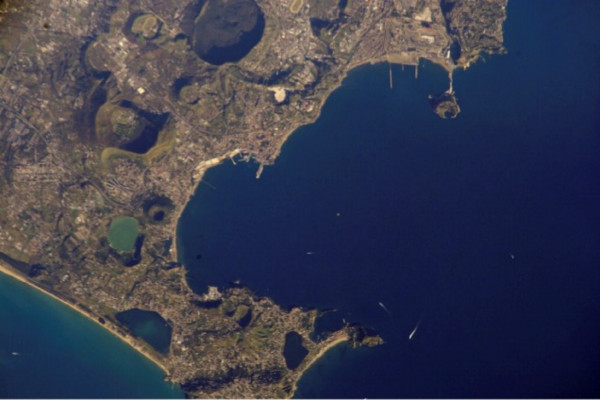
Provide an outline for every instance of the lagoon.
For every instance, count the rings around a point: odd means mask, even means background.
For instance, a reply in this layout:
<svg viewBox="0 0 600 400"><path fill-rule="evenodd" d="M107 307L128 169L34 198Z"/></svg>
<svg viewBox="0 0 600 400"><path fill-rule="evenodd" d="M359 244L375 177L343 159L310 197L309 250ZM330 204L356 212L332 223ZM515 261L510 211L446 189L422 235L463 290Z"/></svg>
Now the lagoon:
<svg viewBox="0 0 600 400"><path fill-rule="evenodd" d="M318 123L298 130L287 142L275 166L266 168L260 180L255 180L256 164L225 164L209 171L205 177L216 189L200 186L180 227L178 246L198 292L208 284L223 284L236 279L284 304L313 305L340 309L327 327L345 320L363 322L379 331L387 343L373 350L339 345L311 367L300 383L297 397L599 397L600 275L600 183L599 58L600 14L596 1L510 1L506 27L508 55L493 57L454 77L462 112L455 121L441 121L430 110L425 96L446 89L446 75L437 67L425 63L416 82L411 71L394 66L394 91L389 90L386 65L364 67L354 71L327 103ZM181 392L163 380L161 370L98 325L33 289L0 274L0 397L183 397ZM407 338L419 320L419 328L412 340Z"/></svg>
<svg viewBox="0 0 600 400"><path fill-rule="evenodd" d="M172 329L170 325L156 312L137 309L132 309L115 314L117 320L129 329L132 334L142 339L152 346L157 351L164 354L168 354L171 341Z"/></svg>
<svg viewBox="0 0 600 400"><path fill-rule="evenodd" d="M0 398L183 398L183 393L175 386L163 380L164 372L159 368L119 339L75 311L44 294L8 276L0 274Z"/></svg>

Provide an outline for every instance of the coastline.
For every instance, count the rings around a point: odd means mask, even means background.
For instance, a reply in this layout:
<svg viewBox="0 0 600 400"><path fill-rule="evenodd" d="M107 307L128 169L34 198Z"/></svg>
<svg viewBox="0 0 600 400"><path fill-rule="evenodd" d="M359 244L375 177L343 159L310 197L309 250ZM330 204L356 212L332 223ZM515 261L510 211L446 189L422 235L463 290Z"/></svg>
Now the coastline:
<svg viewBox="0 0 600 400"><path fill-rule="evenodd" d="M317 112L314 116L311 116L309 120L292 128L285 132L277 142L277 148L271 157L273 164L278 157L279 157L284 144L299 128L315 123L320 117L325 104L332 94L334 92L341 87L343 83L347 78L350 72L360 67L368 65L374 65L387 62L398 65L404 65L417 67L420 59L418 57L413 65L409 61L401 63L389 60L383 57L379 57L366 60L353 64L349 64L341 75L340 80L337 85L332 86L323 98L320 100ZM261 161L256 176L257 179L259 179L264 167L267 163ZM434 63L438 64L436 61L426 59ZM445 70L446 68L444 65L440 64Z"/></svg>
<svg viewBox="0 0 600 400"><path fill-rule="evenodd" d="M307 121L292 128L285 132L277 142L277 148L272 156L273 164L279 156L286 141L300 128L315 123L321 115L324 105L334 91L340 88L350 72L362 66L384 63L407 66L411 66L418 69L421 57L417 57L416 60L399 57L388 56L370 59L354 64L349 65L343 73L338 84L331 87L329 91L321 100L318 108L318 112ZM177 245L177 229L179 220L188 203L194 195L198 187L202 182L203 177L207 170L220 165L227 159L232 159L237 155L245 153L253 154L252 152L245 149L236 148L228 151L221 155L201 162L194 168L193 175L194 185L186 201L177 212L174 219L173 240L173 245L171 250L171 254L179 263L179 257ZM297 384L306 371L332 348L344 342L348 342L349 339L344 330L338 332L335 336L329 338L330 342L324 345L315 355L312 359L295 372L296 377L293 384L290 398L292 398L297 390ZM438 65L439 65L445 70L451 72L452 70L445 63L441 63L437 60L422 58ZM260 164L256 175L256 179L260 178L264 165L268 164L263 161L257 160ZM184 276L188 272L183 265L185 272ZM185 285L189 288L186 278Z"/></svg>
<svg viewBox="0 0 600 400"><path fill-rule="evenodd" d="M236 156L244 153L244 149L236 148L220 156L216 157L200 162L194 169L192 177L195 184L192 191L187 197L186 201L177 212L174 217L174 225L172 237L173 243L170 250L170 254L179 262L177 243L177 229L180 218L187 205L195 193L197 188L202 182L203 176L208 169L219 165L228 158L232 159Z"/></svg>
<svg viewBox="0 0 600 400"><path fill-rule="evenodd" d="M164 372L166 376L169 375L169 371L164 363L146 349L130 336L123 336L109 320L104 324L100 323L95 315L81 308L38 286L20 273L16 271L6 263L0 259L0 273L1 273L30 287L41 292L77 312L106 330L124 342L158 367Z"/></svg>
<svg viewBox="0 0 600 400"><path fill-rule="evenodd" d="M302 127L315 123L321 115L323 107L333 92L340 88L350 72L362 66L384 63L395 65L410 66L418 69L421 59L429 61L434 64L440 66L445 70L451 73L455 67L449 66L445 59L432 59L424 57L410 57L405 55L393 54L386 54L388 55L359 61L358 63L348 64L343 72L337 85L332 86L327 93L321 100L317 109L317 113L307 120L284 132L278 140L273 142L277 144L276 150L270 157L271 161L257 159L259 166L256 175L256 179L259 179L265 165L269 165L270 162L274 163L279 156L284 145L287 141L296 131ZM227 159L232 159L237 155L246 153L252 156L253 152L247 149L235 148L236 149L226 151L222 155L206 160L201 161L194 168L192 176L194 186L189 194L185 203L181 205L181 209L175 214L174 221L174 232L172 236L174 245L171 250L171 254L178 260L177 241L177 228L180 217L202 181L205 172L209 169L220 165ZM465 69L469 66L462 67Z"/></svg>
<svg viewBox="0 0 600 400"><path fill-rule="evenodd" d="M44 289L38 286L6 263L0 260L0 273L20 282L46 295L68 307L103 328L128 345L134 350L141 354L147 359L157 366L168 376L169 371L162 361L161 361L149 352L131 337L123 336L108 320L104 325L98 321L96 316ZM292 398L297 390L297 384L307 370L330 350L340 344L350 340L344 330L338 332L326 340L327 343L317 351L315 355L300 368L294 375L296 375L289 398Z"/></svg>
<svg viewBox="0 0 600 400"><path fill-rule="evenodd" d="M39 286L6 263L0 260L0 272L29 286L49 296L76 311L101 327L107 330L159 367L168 378L170 373L163 361L154 355L138 341L129 336L124 336L110 320L103 324L98 321L97 316ZM325 96L320 101L317 112L307 120L289 129L277 140L273 142L276 146L276 151L269 157L271 161L257 160L260 164L257 174L257 180L264 165L274 162L279 156L285 142L301 127L314 123L321 115L324 105L334 91L340 88L350 72L359 67L366 65L372 65L387 62L399 65L401 64L418 68L418 58L416 65L409 62L397 62L391 59L376 58L349 65L341 75L340 81L336 85L332 86ZM194 168L193 175L194 184L186 201L174 216L172 235L174 246L171 247L171 256L178 260L177 237L177 228L180 217L200 184L205 173L208 169L219 165L228 158L232 158L239 154L247 153L252 154L252 152L245 149L236 148L225 152L224 154L201 162ZM328 339L309 361L293 374L295 377L290 397L294 395L297 389L297 383L308 369L318 360L324 356L330 349L344 342L350 341L347 335L343 330ZM434 60L430 61L447 69L444 65ZM189 288L186 279L185 284Z"/></svg>
<svg viewBox="0 0 600 400"><path fill-rule="evenodd" d="M315 363L321 358L330 350L340 344L349 341L347 334L342 330L336 335L330 338L330 342L326 344L316 353L314 357L310 360L297 371L297 377L293 384L291 393L290 398L294 396L298 388L298 383L306 371Z"/></svg>

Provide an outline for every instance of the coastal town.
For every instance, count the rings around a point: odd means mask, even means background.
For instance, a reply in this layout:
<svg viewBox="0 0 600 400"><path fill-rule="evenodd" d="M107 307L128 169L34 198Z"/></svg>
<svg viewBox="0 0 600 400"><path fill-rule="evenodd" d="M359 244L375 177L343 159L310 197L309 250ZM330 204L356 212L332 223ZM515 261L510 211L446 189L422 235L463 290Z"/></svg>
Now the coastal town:
<svg viewBox="0 0 600 400"><path fill-rule="evenodd" d="M35 0L24 2L8 0L0 5L0 158L0 270L50 294L116 334L164 369L166 376L192 397L291 397L303 372L330 348L346 340L353 345L377 346L385 340L357 320L318 340L311 336L319 310L287 309L243 286L212 287L205 293L193 293L186 280L186 269L178 260L176 231L178 219L206 170L227 159L256 162L260 167L274 163L284 142L299 127L317 120L325 100L342 82L348 72L361 65L383 62L411 66L417 79L420 59L441 65L450 74L449 90L429 98L434 112L447 119L460 112L451 82L452 71L468 67L484 54L502 53L506 0L345 0L101 0ZM116 316L132 308L157 313L173 330L168 350L165 354L135 335ZM291 332L299 335L306 354L298 365L290 368L282 351ZM116 232L115 222L134 219L128 232ZM222 18L236 22L223 26L213 22Z"/></svg>

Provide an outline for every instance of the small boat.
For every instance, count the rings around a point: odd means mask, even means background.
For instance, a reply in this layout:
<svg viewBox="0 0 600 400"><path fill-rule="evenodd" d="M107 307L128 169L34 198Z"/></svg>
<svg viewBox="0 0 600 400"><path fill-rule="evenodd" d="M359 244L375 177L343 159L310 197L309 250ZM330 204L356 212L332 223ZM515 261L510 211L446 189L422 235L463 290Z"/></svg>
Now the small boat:
<svg viewBox="0 0 600 400"><path fill-rule="evenodd" d="M385 305L381 302L378 303L378 304L387 314L391 316L391 313Z"/></svg>
<svg viewBox="0 0 600 400"><path fill-rule="evenodd" d="M14 356L18 356L21 354L19 353L15 351L14 350L11 354Z"/></svg>
<svg viewBox="0 0 600 400"><path fill-rule="evenodd" d="M419 327L421 321L419 320L415 327L409 335L409 340L412 340Z"/></svg>

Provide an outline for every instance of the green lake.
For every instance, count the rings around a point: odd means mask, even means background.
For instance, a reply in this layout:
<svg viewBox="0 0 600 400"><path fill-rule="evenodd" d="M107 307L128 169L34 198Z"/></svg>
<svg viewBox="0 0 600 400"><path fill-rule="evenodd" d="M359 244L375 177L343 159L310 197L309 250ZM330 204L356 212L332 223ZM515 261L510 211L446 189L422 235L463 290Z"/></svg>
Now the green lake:
<svg viewBox="0 0 600 400"><path fill-rule="evenodd" d="M128 217L119 218L112 221L107 237L110 244L114 249L124 251L129 251L133 249L138 235L138 223L136 219Z"/></svg>

